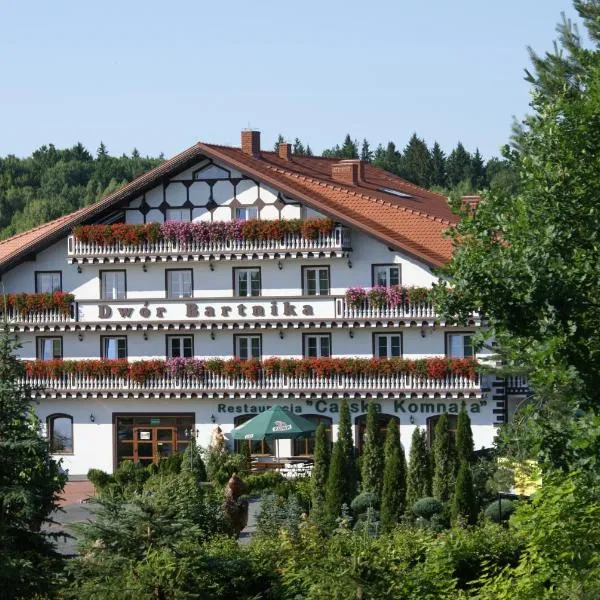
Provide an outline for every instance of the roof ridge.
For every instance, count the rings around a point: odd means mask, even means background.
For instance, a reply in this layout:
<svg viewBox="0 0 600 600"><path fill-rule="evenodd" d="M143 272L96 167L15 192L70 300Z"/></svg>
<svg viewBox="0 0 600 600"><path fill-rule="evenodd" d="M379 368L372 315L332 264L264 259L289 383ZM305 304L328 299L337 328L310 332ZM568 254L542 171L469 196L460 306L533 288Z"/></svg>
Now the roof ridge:
<svg viewBox="0 0 600 600"><path fill-rule="evenodd" d="M336 190L342 190L351 195L366 199L372 202L376 202L407 213L421 216L436 222L440 222L448 225L452 225L451 221L414 209L396 204L383 199L374 197L366 194L357 192L347 187L341 187L322 180L316 179L305 175L301 175L292 171L289 171L277 166L270 165L266 165L266 168L277 171L295 178L307 181Z"/></svg>

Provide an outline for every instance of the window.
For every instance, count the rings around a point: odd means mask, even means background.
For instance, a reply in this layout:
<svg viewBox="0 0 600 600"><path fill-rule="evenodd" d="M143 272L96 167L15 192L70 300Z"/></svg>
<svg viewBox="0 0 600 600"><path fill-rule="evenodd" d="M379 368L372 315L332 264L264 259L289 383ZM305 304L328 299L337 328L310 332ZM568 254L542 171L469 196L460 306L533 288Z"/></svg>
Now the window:
<svg viewBox="0 0 600 600"><path fill-rule="evenodd" d="M192 269L180 269L176 270L166 270L166 293L168 298L191 298L193 295L193 273Z"/></svg>
<svg viewBox="0 0 600 600"><path fill-rule="evenodd" d="M383 444L385 439L387 427L390 421L394 421L399 428L401 422L397 416L381 413L377 413L377 421L380 444ZM366 432L367 415L365 414L356 417L355 422L358 427L358 450L359 454L362 454Z"/></svg>
<svg viewBox="0 0 600 600"><path fill-rule="evenodd" d="M272 455L273 453L269 443L265 440L234 440L234 451L237 453L241 453L244 444L248 444L250 448L250 453L253 455ZM256 416L255 414L248 414L244 415L241 415L234 417L234 428L239 426Z"/></svg>
<svg viewBox="0 0 600 600"><path fill-rule="evenodd" d="M293 456L311 456L314 454L315 442L315 436L316 432L312 432L306 436L295 438L293 444ZM317 427L321 424L325 424L327 440L331 446L332 440L332 418L320 415L302 415L308 420L314 423Z"/></svg>
<svg viewBox="0 0 600 600"><path fill-rule="evenodd" d="M401 281L401 269L399 265L373 265L372 270L372 286L379 286L388 287L400 285Z"/></svg>
<svg viewBox="0 0 600 600"><path fill-rule="evenodd" d="M194 354L194 341L193 336L189 335L183 336L172 336L170 335L166 337L167 343L167 358L191 358Z"/></svg>
<svg viewBox="0 0 600 600"><path fill-rule="evenodd" d="M380 358L402 357L402 338L401 334L374 334L374 356Z"/></svg>
<svg viewBox="0 0 600 600"><path fill-rule="evenodd" d="M329 267L303 267L303 293L306 295L329 295L330 291L330 280Z"/></svg>
<svg viewBox="0 0 600 600"><path fill-rule="evenodd" d="M36 340L37 344L36 355L39 360L48 360L59 359L63 357L62 346L62 337L38 337Z"/></svg>
<svg viewBox="0 0 600 600"><path fill-rule="evenodd" d="M191 219L190 214L190 210L187 208L169 208L166 210L165 221L190 221Z"/></svg>
<svg viewBox="0 0 600 600"><path fill-rule="evenodd" d="M260 359L262 352L262 341L260 335L236 335L234 338L234 352L236 357L243 360L254 359Z"/></svg>
<svg viewBox="0 0 600 600"><path fill-rule="evenodd" d="M237 296L247 297L248 296L260 296L261 292L261 273L260 268L233 268L234 278L234 294Z"/></svg>
<svg viewBox="0 0 600 600"><path fill-rule="evenodd" d="M243 207L236 208L235 214L235 218L239 220L245 220L243 221L254 219L258 219L258 208L253 206L249 206Z"/></svg>
<svg viewBox="0 0 600 600"><path fill-rule="evenodd" d="M435 434L435 428L441 416L442 415L436 415L431 417L427 418L426 422L427 432L427 441L428 447L432 447ZM456 435L457 425L457 416L453 415L447 414L449 430Z"/></svg>
<svg viewBox="0 0 600 600"><path fill-rule="evenodd" d="M62 291L62 272L58 271L37 271L35 274L35 289L36 293L50 293Z"/></svg>
<svg viewBox="0 0 600 600"><path fill-rule="evenodd" d="M465 358L474 356L472 340L472 333L461 333L459 334L447 334L446 343L446 356L453 358Z"/></svg>
<svg viewBox="0 0 600 600"><path fill-rule="evenodd" d="M65 414L55 414L48 417L47 422L48 439L50 444L52 454L73 454L73 418Z"/></svg>
<svg viewBox="0 0 600 600"><path fill-rule="evenodd" d="M124 336L101 336L101 357L107 359L127 359L127 338Z"/></svg>
<svg viewBox="0 0 600 600"><path fill-rule="evenodd" d="M304 356L308 358L331 357L331 334L320 334L316 335L310 334L304 334L303 338L304 344Z"/></svg>
<svg viewBox="0 0 600 600"><path fill-rule="evenodd" d="M117 270L113 271L101 271L101 299L106 300L117 300L126 298L126 271L122 270Z"/></svg>

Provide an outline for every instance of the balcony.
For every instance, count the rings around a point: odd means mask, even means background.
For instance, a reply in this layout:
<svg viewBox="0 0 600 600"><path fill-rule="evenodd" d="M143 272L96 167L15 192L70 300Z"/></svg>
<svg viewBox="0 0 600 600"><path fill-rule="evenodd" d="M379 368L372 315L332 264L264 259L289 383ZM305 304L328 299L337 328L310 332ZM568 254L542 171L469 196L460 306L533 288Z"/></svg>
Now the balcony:
<svg viewBox="0 0 600 600"><path fill-rule="evenodd" d="M338 314L341 318L364 320L362 319L411 320L417 319L424 320L428 320L436 318L436 313L432 302L425 300L420 302L410 303L402 303L395 306L383 305L385 306L373 305L369 300L365 300L359 307L351 306L344 297L338 300Z"/></svg>
<svg viewBox="0 0 600 600"><path fill-rule="evenodd" d="M131 394L142 397L173 393L193 397L207 393L221 395L244 394L248 393L299 394L330 392L338 394L368 392L372 393L413 392L467 393L480 391L479 379L460 375L448 375L442 378L421 377L414 374L388 375L338 375L327 377L313 375L301 376L278 374L266 375L261 373L255 381L244 377L231 377L223 374L207 373L202 377L165 375L149 377L142 383L126 376L108 375L94 376L76 373L64 373L54 377L30 376L26 381L40 396L94 394L102 395Z"/></svg>
<svg viewBox="0 0 600 600"><path fill-rule="evenodd" d="M46 310L39 310L31 312L21 312L12 307L8 309L6 315L9 325L39 326L67 324L76 322L75 304L72 303L68 314L57 308Z"/></svg>
<svg viewBox="0 0 600 600"><path fill-rule="evenodd" d="M68 236L68 260L72 263L112 263L138 261L196 261L280 259L335 258L347 258L351 252L350 230L342 226L337 226L329 233L319 233L313 238L308 238L298 234L286 234L280 239L249 240L245 239L229 239L221 241L208 242L192 241L181 242L168 239L161 239L133 244L118 242L107 244L79 240L74 235Z"/></svg>

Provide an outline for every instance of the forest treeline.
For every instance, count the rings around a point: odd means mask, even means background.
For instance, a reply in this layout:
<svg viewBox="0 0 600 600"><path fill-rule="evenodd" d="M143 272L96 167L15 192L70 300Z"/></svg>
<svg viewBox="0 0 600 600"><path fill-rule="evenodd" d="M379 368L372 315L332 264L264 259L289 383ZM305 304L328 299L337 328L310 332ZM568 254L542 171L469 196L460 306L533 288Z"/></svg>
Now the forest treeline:
<svg viewBox="0 0 600 600"><path fill-rule="evenodd" d="M71 148L59 149L52 144L42 146L28 157L22 158L11 155L0 157L0 239L4 239L95 202L163 161L164 157L141 156L135 148L130 155L111 156L102 142L94 155L80 143ZM366 139L360 144L348 134L343 142L325 150L321 156L337 158L361 158L398 175L415 184L447 194L453 190L463 194L470 194L498 184L504 187L515 185L515 176L508 160L493 158L485 162L478 150L471 153L460 143L446 156L436 141L431 148L414 133L402 151L391 140L386 147L379 145L374 151ZM292 151L298 155L313 155L311 148L296 137ZM280 135L275 145L284 138Z"/></svg>

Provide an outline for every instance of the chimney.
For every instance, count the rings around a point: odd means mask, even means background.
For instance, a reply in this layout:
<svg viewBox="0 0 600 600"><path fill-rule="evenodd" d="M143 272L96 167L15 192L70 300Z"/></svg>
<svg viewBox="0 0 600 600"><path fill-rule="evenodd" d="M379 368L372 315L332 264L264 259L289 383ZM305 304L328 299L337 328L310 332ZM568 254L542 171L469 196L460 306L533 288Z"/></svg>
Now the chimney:
<svg viewBox="0 0 600 600"><path fill-rule="evenodd" d="M359 159L349 159L347 160L343 160L332 165L331 170L331 176L334 181L345 184L355 186L364 181L364 164Z"/></svg>
<svg viewBox="0 0 600 600"><path fill-rule="evenodd" d="M478 206L481 199L480 195L470 195L468 196L463 196L462 199L464 205L471 213L475 212Z"/></svg>
<svg viewBox="0 0 600 600"><path fill-rule="evenodd" d="M283 160L290 161L292 160L292 144L288 143L278 143L278 153L279 157Z"/></svg>
<svg viewBox="0 0 600 600"><path fill-rule="evenodd" d="M241 131L241 148L244 153L256 158L260 158L260 131L256 131L248 129Z"/></svg>

